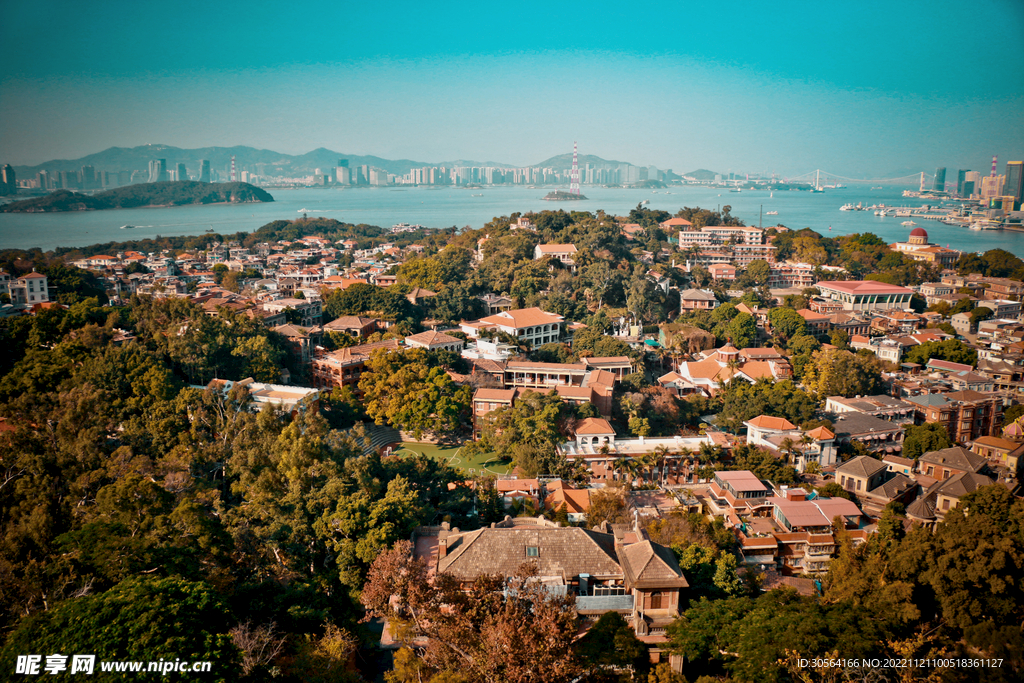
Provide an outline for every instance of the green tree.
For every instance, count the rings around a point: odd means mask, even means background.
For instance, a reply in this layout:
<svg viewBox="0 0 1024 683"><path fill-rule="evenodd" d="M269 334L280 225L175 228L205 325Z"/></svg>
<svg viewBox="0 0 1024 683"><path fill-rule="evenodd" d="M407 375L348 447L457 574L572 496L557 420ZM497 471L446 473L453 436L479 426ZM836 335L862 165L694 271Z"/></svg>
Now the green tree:
<svg viewBox="0 0 1024 683"><path fill-rule="evenodd" d="M939 342L927 342L910 348L904 356L904 362L916 363L922 365L926 365L930 359L942 360L974 366L977 362L977 352L958 340L951 339Z"/></svg>
<svg viewBox="0 0 1024 683"><path fill-rule="evenodd" d="M917 426L907 426L903 447L903 456L915 460L925 453L951 447L953 443L945 427L939 423L927 423Z"/></svg>
<svg viewBox="0 0 1024 683"><path fill-rule="evenodd" d="M807 324L805 319L794 310L790 308L779 307L772 309L769 313L769 321L773 335L782 340L787 341L796 336L807 333Z"/></svg>
<svg viewBox="0 0 1024 683"><path fill-rule="evenodd" d="M881 391L882 385L881 369L877 360L873 357L867 357L838 349L823 349L814 353L802 376L802 382L810 390L824 396L837 396L850 397L858 395L871 395Z"/></svg>

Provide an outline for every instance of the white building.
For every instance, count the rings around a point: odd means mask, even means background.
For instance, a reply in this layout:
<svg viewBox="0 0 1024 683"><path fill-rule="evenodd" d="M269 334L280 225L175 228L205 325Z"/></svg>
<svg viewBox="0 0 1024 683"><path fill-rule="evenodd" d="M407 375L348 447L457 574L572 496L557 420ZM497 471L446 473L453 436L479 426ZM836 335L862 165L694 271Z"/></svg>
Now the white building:
<svg viewBox="0 0 1024 683"><path fill-rule="evenodd" d="M470 337L479 338L483 330L495 330L503 332L535 347L545 344L561 341L561 326L564 320L563 316L546 312L538 308L530 308L513 310L486 317L474 322L463 322L460 327Z"/></svg>

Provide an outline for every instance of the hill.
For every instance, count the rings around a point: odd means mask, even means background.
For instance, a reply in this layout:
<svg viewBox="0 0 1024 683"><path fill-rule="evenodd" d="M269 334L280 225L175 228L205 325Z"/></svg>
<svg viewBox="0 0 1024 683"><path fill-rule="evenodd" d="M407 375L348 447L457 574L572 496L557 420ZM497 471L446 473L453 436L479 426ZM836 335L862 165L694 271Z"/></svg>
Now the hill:
<svg viewBox="0 0 1024 683"><path fill-rule="evenodd" d="M704 169L699 169L692 172L682 174L683 177L692 178L696 180L714 180L717 174L715 172Z"/></svg>
<svg viewBox="0 0 1024 683"><path fill-rule="evenodd" d="M572 153L567 153L554 156L539 163L533 165L533 167L563 169L572 167ZM594 155L578 155L578 164L581 168L589 164L594 167L600 168L605 167L616 167L629 162L606 160Z"/></svg>
<svg viewBox="0 0 1024 683"><path fill-rule="evenodd" d="M31 177L43 170L53 173L78 170L85 166L91 166L98 171L110 172L147 170L149 162L154 159L165 159L169 169L182 162L190 173L197 173L200 160L209 160L213 169L227 173L234 155L237 167L247 167L253 170L262 163L267 174L291 177L313 174L317 168L325 170L334 169L341 159L347 160L351 169L366 164L396 174L407 174L410 169L428 166L486 166L509 167L509 164L466 160L439 162L425 162L406 159L390 160L374 156L353 155L321 148L299 155L293 155L245 146L184 149L166 145L147 145L131 148L115 147L74 160L52 160L33 166L14 166L17 177Z"/></svg>
<svg viewBox="0 0 1024 683"><path fill-rule="evenodd" d="M45 196L11 203L0 208L4 212L58 212L156 206L176 206L194 204L257 202L273 202L273 197L265 191L246 183L226 183L214 184L191 181L172 181L132 185L103 192L91 196L76 193L66 190L59 190Z"/></svg>

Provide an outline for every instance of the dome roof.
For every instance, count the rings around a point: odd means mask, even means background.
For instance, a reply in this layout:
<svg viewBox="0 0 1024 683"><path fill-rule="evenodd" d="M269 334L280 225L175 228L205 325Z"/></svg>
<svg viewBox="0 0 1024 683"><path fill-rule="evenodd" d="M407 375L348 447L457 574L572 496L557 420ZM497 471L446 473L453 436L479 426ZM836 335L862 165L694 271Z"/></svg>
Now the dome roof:
<svg viewBox="0 0 1024 683"><path fill-rule="evenodd" d="M924 229L920 227L916 227L911 231L910 235L911 237L918 236L922 237L927 238L927 233Z"/></svg>

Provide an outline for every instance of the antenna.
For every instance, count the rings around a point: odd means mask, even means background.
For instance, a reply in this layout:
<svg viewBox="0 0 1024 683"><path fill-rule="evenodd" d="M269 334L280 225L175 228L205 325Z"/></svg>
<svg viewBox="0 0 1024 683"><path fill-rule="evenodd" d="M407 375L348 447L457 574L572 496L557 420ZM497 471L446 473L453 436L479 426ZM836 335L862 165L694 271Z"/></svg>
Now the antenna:
<svg viewBox="0 0 1024 683"><path fill-rule="evenodd" d="M236 167L236 159L234 155L231 158L231 170L230 174L231 182L237 182Z"/></svg>
<svg viewBox="0 0 1024 683"><path fill-rule="evenodd" d="M574 146L572 166L570 178L570 194L580 195L579 173L577 149L577 144L574 140Z"/></svg>
<svg viewBox="0 0 1024 683"><path fill-rule="evenodd" d="M997 155L994 155L992 159L991 177L996 177L997 173Z"/></svg>

